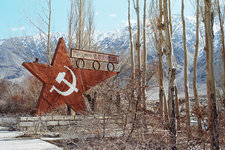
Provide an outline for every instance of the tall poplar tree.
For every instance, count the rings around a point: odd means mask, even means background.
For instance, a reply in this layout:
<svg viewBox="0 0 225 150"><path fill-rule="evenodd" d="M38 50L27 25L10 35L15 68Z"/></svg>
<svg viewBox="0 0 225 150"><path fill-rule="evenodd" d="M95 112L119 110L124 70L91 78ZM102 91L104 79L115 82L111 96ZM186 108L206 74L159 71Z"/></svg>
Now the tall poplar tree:
<svg viewBox="0 0 225 150"><path fill-rule="evenodd" d="M219 142L218 115L216 103L216 96L215 85L214 72L213 47L213 36L214 38L213 31L214 13L212 8L212 4L211 0L204 0L205 9L204 14L205 34L206 45L205 49L207 54L206 53L207 67L207 93L208 97L209 117L209 128L211 140L211 149L215 150L220 149Z"/></svg>
<svg viewBox="0 0 225 150"><path fill-rule="evenodd" d="M199 103L197 87L196 83L197 75L197 59L198 55L199 39L199 12L200 14L199 7L200 7L199 4L199 0L197 0L196 3L197 10L196 15L196 40L195 49L193 69L193 90L195 101L195 106L198 124L198 132L201 137L202 133L202 128L201 121L201 117L199 113L200 109L199 111Z"/></svg>
<svg viewBox="0 0 225 150"><path fill-rule="evenodd" d="M169 77L168 84L168 100L169 118L169 128L171 132L171 136L173 145L172 144L172 149L177 149L176 146L176 134L175 115L175 110L174 93L175 90L174 85L175 85L174 83L176 71L174 64L174 62L172 62L172 57L173 51L171 33L172 35L170 28L170 22L173 21L169 19L169 15L170 13L168 10L168 1L171 1L169 0L164 0L163 3L164 14L165 38L166 52L165 50L167 61L167 65L168 79Z"/></svg>
<svg viewBox="0 0 225 150"><path fill-rule="evenodd" d="M162 58L163 54L163 32L162 34L163 26L162 19L163 13L162 4L162 0L159 0L159 16L158 23L159 37L159 41L158 52L159 66L158 64L159 70L158 68L159 72L159 102L160 112L161 116L163 116L163 104L164 90L164 85L163 81L164 83L163 68L163 62ZM168 113L166 112L165 111L166 110L168 109L164 109L164 111L164 113ZM168 106L166 105L164 105L164 106Z"/></svg>
<svg viewBox="0 0 225 150"><path fill-rule="evenodd" d="M184 56L184 87L185 97L186 113L186 126L188 134L188 137L190 137L190 131L191 133L190 124L190 117L189 102L188 84L188 80L187 67L187 53L186 38L186 34L184 12L184 0L182 0L182 4L181 13L182 17L183 31L183 40Z"/></svg>
<svg viewBox="0 0 225 150"><path fill-rule="evenodd" d="M144 0L144 7L143 22L143 35L142 33L143 37L143 66L142 81L142 101L143 109L146 110L146 92L145 94L146 90L146 75L147 59L147 55L146 40L146 0Z"/></svg>

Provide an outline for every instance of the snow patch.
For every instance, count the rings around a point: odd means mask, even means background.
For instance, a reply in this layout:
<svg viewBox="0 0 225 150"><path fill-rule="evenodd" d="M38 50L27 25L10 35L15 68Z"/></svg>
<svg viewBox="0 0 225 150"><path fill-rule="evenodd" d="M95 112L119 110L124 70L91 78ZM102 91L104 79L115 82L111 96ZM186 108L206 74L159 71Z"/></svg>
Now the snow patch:
<svg viewBox="0 0 225 150"><path fill-rule="evenodd" d="M4 150L29 150L33 149L38 150L61 150L64 148L60 148L54 145L47 142L43 141L39 139L31 139L23 140L25 139L22 139L18 140L11 140L1 141L0 139L1 148L4 148Z"/></svg>

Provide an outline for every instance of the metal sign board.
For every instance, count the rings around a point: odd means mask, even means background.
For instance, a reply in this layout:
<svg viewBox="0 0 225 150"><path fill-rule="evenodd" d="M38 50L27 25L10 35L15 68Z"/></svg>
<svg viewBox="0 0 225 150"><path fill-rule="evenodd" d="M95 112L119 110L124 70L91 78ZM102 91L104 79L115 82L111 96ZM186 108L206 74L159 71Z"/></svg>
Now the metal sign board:
<svg viewBox="0 0 225 150"><path fill-rule="evenodd" d="M118 64L119 62L119 57L116 55L107 54L101 53L90 51L85 50L73 49L72 47L71 52L71 57L73 58L77 58L96 61L102 62L113 63Z"/></svg>
<svg viewBox="0 0 225 150"><path fill-rule="evenodd" d="M39 64L37 61L33 62L24 62L22 65L35 76L41 81L43 82L43 86L39 98L37 105L37 109L36 114L38 115L42 115L50 112L54 109L66 103L74 110L79 113L86 113L86 106L82 94L90 88L95 86L105 80L119 73L119 72L96 70L76 68L73 67L68 54L66 48L63 38L60 38L57 46L55 52L51 65L47 64Z"/></svg>

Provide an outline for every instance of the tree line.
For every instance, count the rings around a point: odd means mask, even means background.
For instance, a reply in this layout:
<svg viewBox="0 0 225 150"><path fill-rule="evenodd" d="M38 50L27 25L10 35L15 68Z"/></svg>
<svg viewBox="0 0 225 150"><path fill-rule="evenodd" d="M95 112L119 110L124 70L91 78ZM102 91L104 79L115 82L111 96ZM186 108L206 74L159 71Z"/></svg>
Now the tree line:
<svg viewBox="0 0 225 150"><path fill-rule="evenodd" d="M221 5L219 0L212 1L208 0L201 1L195 0L193 3L196 10L196 36L193 72L193 88L195 103L194 107L195 109L198 125L198 135L202 136L203 132L202 125L202 117L200 112L202 111L199 105L199 99L196 82L197 74L197 62L199 47L199 23L201 19L204 24L205 42L204 50L206 54L206 69L207 79L206 83L207 87L208 107L208 129L210 134L211 144L211 149L220 149L219 139L219 135L218 104L218 100L223 104L225 96L224 89L225 70L224 65L225 60L224 39L224 3ZM159 101L159 113L165 125L171 133L172 149L177 149L176 145L177 137L177 130L181 129L180 120L179 103L178 99L176 81L175 83L176 75L176 62L173 50L173 30L171 10L171 0L159 0L155 1L153 0L148 2L150 3L149 14L150 19L149 24L153 33L158 56L158 71ZM145 85L146 75L146 0L143 0L143 21L142 26L143 32L140 31L140 11L139 0L133 0L133 4L137 19L137 29L135 35L136 40L134 44L132 29L130 22L130 0L128 0L128 17L130 37L130 42L131 72L131 82L134 82L135 79L138 80L138 89L142 89L137 91L138 97L136 102L136 106L144 110L146 109ZM184 0L181 0L181 13L183 29L184 72L184 87L186 112L185 119L185 126L188 139L192 138L192 130L190 118L190 101L188 83L187 59L188 59L187 53L185 16L184 11ZM221 81L223 85L220 87L222 90L222 95L215 86L214 59L214 45L213 38L214 40L213 25L216 17L218 18L221 32L220 51L223 57L222 59L223 63L222 68L223 72L221 76ZM163 54L166 57L167 71L166 77L168 78L168 97L166 98L165 93L163 67ZM143 40L143 45L140 41L141 35ZM133 58L136 51L137 57ZM136 59L138 64L134 63ZM139 56L143 53L143 57ZM136 49L135 53L133 49Z"/></svg>

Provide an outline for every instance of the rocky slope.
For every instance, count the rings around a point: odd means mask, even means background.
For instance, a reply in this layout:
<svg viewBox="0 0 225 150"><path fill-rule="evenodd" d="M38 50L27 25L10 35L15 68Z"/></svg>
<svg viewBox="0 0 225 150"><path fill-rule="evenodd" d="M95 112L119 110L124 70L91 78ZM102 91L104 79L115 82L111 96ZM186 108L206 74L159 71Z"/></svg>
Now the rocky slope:
<svg viewBox="0 0 225 150"><path fill-rule="evenodd" d="M17 37L8 39L4 39L0 40L0 79L15 80L19 80L27 73L21 65L23 61L33 61L37 56L40 63L45 63L46 59L45 54L43 50L39 34L34 36L22 37ZM98 44L98 48L104 52L116 54L122 56L122 54L129 55L129 32L127 27L124 26L116 31L107 33L101 33L99 32L95 34L95 40ZM181 85L183 84L183 65L184 61L183 57L184 53L183 51L182 26L181 18L178 16L173 16L173 42L174 54L176 59L177 65L177 83ZM193 73L193 62L195 39L195 17L186 17L187 48L189 77L189 82L191 88ZM205 65L206 63L205 59L204 44L204 27L202 22L200 27L201 31L201 34L199 50L198 63L198 83L205 83L206 79ZM214 25L214 36L215 34L214 42L215 68L215 72L219 71L218 63L221 59L219 53L219 47L220 35L219 26L216 22ZM149 36L147 46L148 55L147 58L149 64L153 59L157 59L157 56L154 43L154 39L152 37L152 31L149 31ZM55 46L59 37L64 37L66 44L67 42L67 35L58 33L51 36L52 44ZM136 27L134 23L133 28L133 32ZM164 67L166 70L166 63L164 63ZM218 79L218 74L216 73L216 76ZM164 62L166 61L164 55ZM135 35L134 38L135 41Z"/></svg>

